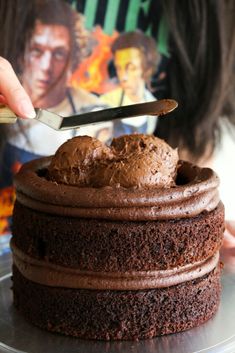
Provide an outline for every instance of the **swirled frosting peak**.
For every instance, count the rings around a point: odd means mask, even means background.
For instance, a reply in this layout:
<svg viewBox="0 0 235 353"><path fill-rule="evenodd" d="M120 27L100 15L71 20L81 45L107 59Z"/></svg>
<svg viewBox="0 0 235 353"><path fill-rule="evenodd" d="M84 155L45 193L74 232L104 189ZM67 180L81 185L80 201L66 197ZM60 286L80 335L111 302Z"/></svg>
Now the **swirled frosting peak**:
<svg viewBox="0 0 235 353"><path fill-rule="evenodd" d="M174 186L177 169L178 158L178 154L177 150L173 149L164 141L154 136L139 134L125 135L113 140L110 147L103 144L98 140L87 136L81 136L73 138L62 145L57 151L48 168L48 178L60 184L64 184L80 186L101 187L105 186L131 188L168 188Z"/></svg>

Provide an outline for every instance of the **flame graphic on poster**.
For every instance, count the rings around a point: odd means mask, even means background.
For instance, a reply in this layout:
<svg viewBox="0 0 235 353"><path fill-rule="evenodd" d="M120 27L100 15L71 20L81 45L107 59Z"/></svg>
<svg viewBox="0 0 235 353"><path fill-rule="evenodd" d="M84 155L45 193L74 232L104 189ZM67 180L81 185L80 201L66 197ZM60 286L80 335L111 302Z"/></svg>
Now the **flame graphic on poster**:
<svg viewBox="0 0 235 353"><path fill-rule="evenodd" d="M118 32L114 32L112 36L108 36L102 31L101 27L97 26L92 34L97 43L93 50L91 55L80 64L78 68L73 74L71 80L71 84L74 88L81 87L86 90L92 92L99 94L103 94L116 87L116 85L110 81L108 70L108 64L112 57L111 46L113 42L118 36Z"/></svg>
<svg viewBox="0 0 235 353"><path fill-rule="evenodd" d="M14 200L15 202L15 191L13 186L5 188L4 189L0 191L0 235L5 233L9 232L8 217L10 217L12 215Z"/></svg>
<svg viewBox="0 0 235 353"><path fill-rule="evenodd" d="M0 190L0 236L10 232L9 225L9 218L12 216L13 208L15 200L15 189L13 186L9 186ZM18 161L16 161L11 167L13 175L14 174L16 174L19 170L22 165L23 164Z"/></svg>

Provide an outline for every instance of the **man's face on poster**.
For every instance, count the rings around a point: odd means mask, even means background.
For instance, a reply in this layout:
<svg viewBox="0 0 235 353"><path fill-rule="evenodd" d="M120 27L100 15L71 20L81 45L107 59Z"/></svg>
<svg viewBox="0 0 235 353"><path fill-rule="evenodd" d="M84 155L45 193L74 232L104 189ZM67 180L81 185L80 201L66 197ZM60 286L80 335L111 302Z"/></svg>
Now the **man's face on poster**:
<svg viewBox="0 0 235 353"><path fill-rule="evenodd" d="M133 47L133 48L120 49L116 51L114 57L114 61L117 73L118 78L121 86L126 93L132 95L137 95L140 87L142 88L144 84L143 73L142 57L141 53L138 49Z"/></svg>
<svg viewBox="0 0 235 353"><path fill-rule="evenodd" d="M70 69L69 64L71 47L70 42L70 37L68 28L62 25L50 24L44 24L37 20L34 32L25 53L24 70L22 77L22 81L24 86L30 95L34 103L37 103L41 99L43 103L42 105L53 106L58 99L63 98L64 93Z"/></svg>

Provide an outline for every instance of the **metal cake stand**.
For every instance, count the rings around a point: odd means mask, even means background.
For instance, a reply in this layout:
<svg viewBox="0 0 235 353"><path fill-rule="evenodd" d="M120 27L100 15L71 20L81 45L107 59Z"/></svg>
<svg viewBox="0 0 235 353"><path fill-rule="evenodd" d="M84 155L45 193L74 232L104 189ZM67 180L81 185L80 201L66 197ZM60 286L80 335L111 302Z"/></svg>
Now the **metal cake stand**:
<svg viewBox="0 0 235 353"><path fill-rule="evenodd" d="M152 353L197 353L201 352L220 353L235 353L235 265L231 266L225 262L222 279L223 290L221 303L217 314L210 320L201 326L182 333L174 334L152 339L134 342L130 341L113 342L93 341L83 340L67 337L61 335L49 333L33 326L22 318L12 304L11 281L11 256L9 252L0 256L0 352L3 353L40 353L44 352L49 353Z"/></svg>

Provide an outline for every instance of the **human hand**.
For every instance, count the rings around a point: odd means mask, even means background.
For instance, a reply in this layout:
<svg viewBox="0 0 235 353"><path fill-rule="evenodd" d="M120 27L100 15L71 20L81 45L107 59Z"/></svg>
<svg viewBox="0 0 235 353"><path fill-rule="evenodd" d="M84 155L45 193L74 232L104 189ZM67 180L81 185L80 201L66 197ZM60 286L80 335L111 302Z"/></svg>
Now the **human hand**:
<svg viewBox="0 0 235 353"><path fill-rule="evenodd" d="M4 58L0 57L0 103L6 104L17 116L24 118L34 118L36 114L35 113L32 103L29 97L24 89L20 83L10 63Z"/></svg>

